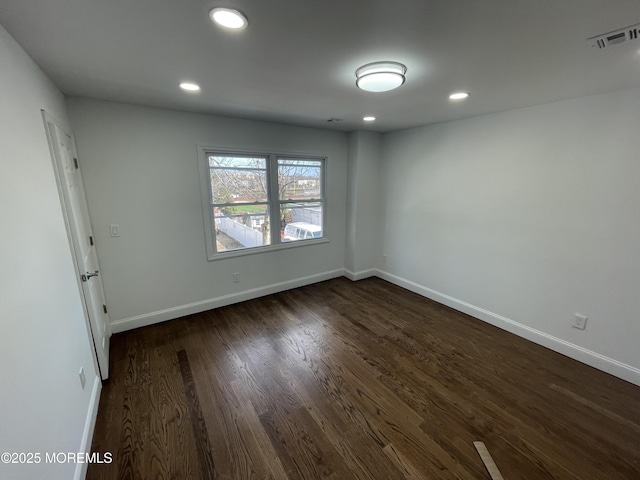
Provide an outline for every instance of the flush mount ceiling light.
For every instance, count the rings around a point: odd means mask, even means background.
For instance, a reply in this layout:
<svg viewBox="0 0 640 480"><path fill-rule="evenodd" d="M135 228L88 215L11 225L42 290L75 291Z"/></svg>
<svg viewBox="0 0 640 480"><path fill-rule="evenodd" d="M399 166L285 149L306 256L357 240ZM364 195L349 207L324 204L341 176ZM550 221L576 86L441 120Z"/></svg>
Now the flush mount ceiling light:
<svg viewBox="0 0 640 480"><path fill-rule="evenodd" d="M219 8L213 8L209 13L211 20L215 23L223 27L235 30L242 30L248 25L248 21L245 15L239 11L233 9L217 7Z"/></svg>
<svg viewBox="0 0 640 480"><path fill-rule="evenodd" d="M179 84L180 88L186 91L192 92L196 92L200 90L200 86L194 83L188 82L183 82Z"/></svg>
<svg viewBox="0 0 640 480"><path fill-rule="evenodd" d="M363 121L368 122L372 122L376 120L376 117L374 116L364 116L363 119Z"/></svg>
<svg viewBox="0 0 640 480"><path fill-rule="evenodd" d="M405 81L405 74L407 70L406 66L396 62L387 61L381 62L370 63L360 67L356 71L356 84L360 89L371 92L385 92L400 87Z"/></svg>
<svg viewBox="0 0 640 480"><path fill-rule="evenodd" d="M451 94L449 97L449 99L454 100L460 100L468 98L470 94L469 92L458 92Z"/></svg>

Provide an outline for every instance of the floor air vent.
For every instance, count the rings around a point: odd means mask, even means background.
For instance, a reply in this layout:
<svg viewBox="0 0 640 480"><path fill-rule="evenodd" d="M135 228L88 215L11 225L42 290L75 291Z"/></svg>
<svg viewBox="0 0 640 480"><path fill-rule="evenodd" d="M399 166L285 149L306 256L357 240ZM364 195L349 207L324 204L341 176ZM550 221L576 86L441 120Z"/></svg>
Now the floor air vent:
<svg viewBox="0 0 640 480"><path fill-rule="evenodd" d="M638 40L640 33L640 24L637 24L607 33L589 38L588 40L592 46L601 49L614 45L626 42L632 40Z"/></svg>

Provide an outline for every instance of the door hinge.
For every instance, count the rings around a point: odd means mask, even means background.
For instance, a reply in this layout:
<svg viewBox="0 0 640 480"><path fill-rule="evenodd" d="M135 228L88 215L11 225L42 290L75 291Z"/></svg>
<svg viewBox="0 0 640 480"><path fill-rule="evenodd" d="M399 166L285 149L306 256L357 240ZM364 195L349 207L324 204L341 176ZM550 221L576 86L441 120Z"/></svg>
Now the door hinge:
<svg viewBox="0 0 640 480"><path fill-rule="evenodd" d="M94 241L92 236L89 236L90 245L92 246L94 245Z"/></svg>
<svg viewBox="0 0 640 480"><path fill-rule="evenodd" d="M107 312L107 308L106 305L103 304L103 310L105 314L109 313Z"/></svg>
<svg viewBox="0 0 640 480"><path fill-rule="evenodd" d="M79 169L78 159L74 157L74 160L73 158L75 169Z"/></svg>

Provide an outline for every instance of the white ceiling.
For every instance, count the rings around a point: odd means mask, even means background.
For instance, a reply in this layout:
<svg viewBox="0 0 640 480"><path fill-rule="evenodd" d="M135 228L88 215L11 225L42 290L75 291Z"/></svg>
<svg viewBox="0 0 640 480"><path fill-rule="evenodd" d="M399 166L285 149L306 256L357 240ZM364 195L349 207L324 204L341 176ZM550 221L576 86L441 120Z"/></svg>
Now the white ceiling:
<svg viewBox="0 0 640 480"><path fill-rule="evenodd" d="M640 39L600 50L590 46L586 38L640 22L640 1L634 0L176 0L0 0L0 21L65 94L175 109L268 120L285 123L343 130L387 131L434 123L640 85ZM406 85L390 93L368 93L356 89L354 72L360 65L377 60L394 60L408 66ZM216 5L241 9L249 19L248 29L232 34L211 24L207 12ZM186 94L176 86L183 80L195 81L203 87L199 94ZM447 96L458 89L472 92L467 101L452 103ZM377 115L375 124L363 124L362 115ZM336 124L326 122L332 116L345 120Z"/></svg>

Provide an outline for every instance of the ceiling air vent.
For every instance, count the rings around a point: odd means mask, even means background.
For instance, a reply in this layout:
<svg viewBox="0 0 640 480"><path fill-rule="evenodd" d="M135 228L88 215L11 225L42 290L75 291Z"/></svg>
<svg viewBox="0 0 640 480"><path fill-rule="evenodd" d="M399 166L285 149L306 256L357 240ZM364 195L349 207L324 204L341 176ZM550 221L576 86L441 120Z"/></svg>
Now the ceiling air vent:
<svg viewBox="0 0 640 480"><path fill-rule="evenodd" d="M631 40L637 40L640 34L640 24L636 24L631 26L600 35L589 38L588 40L592 46L601 49Z"/></svg>

